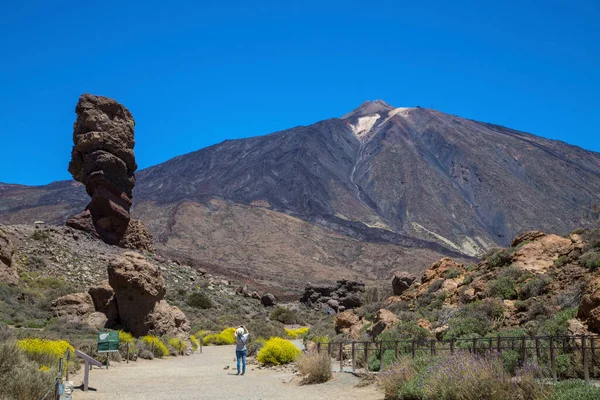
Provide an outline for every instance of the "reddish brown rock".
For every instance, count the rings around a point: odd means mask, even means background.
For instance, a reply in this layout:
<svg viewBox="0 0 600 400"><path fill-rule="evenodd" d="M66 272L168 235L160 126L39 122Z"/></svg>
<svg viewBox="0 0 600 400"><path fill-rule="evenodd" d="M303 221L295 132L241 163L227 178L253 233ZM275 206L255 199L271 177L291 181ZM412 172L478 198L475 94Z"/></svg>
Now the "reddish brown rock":
<svg viewBox="0 0 600 400"><path fill-rule="evenodd" d="M158 267L150 263L140 254L133 252L127 252L111 261L108 268L109 283L114 291L121 325L135 336L142 336L148 334L162 335L167 334L174 336L183 337L189 336L189 323L183 313L175 307L171 307L163 300L166 293L165 282Z"/></svg>
<svg viewBox="0 0 600 400"><path fill-rule="evenodd" d="M80 98L76 108L77 118L74 125L72 157L68 168L74 179L84 184L91 201L83 212L70 218L67 222L68 226L94 234L109 244L144 250L153 250L152 240L150 235L140 222L134 222L130 228L130 213L132 193L135 183L134 173L137 168L134 155L134 129L135 123L132 115L127 108L112 99L84 93Z"/></svg>
<svg viewBox="0 0 600 400"><path fill-rule="evenodd" d="M375 315L374 322L370 330L373 337L376 337L400 321L391 311L384 309L380 309Z"/></svg>
<svg viewBox="0 0 600 400"><path fill-rule="evenodd" d="M402 271L400 272L396 272L393 277L392 282L392 287L394 295L399 296L403 294L412 284L417 278L413 275Z"/></svg>
<svg viewBox="0 0 600 400"><path fill-rule="evenodd" d="M87 293L75 293L63 296L53 301L51 305L54 316L80 320L83 317L95 311L91 296Z"/></svg>
<svg viewBox="0 0 600 400"><path fill-rule="evenodd" d="M6 283L10 285L16 285L19 280L18 274L12 260L14 252L14 249L9 239L7 234L0 228L0 282Z"/></svg>
<svg viewBox="0 0 600 400"><path fill-rule="evenodd" d="M536 240L539 238L546 236L546 234L540 231L529 231L520 234L514 238L511 245L512 247L516 247L521 244L525 242L528 242Z"/></svg>
<svg viewBox="0 0 600 400"><path fill-rule="evenodd" d="M336 317L334 321L334 328L337 334L341 334L342 333L347 335L353 339L358 339L360 336L360 332L363 327L367 324L367 321L357 315L351 310L347 310L339 313Z"/></svg>
<svg viewBox="0 0 600 400"><path fill-rule="evenodd" d="M104 314L107 317L106 326L114 326L118 324L119 318L117 304L113 289L112 289L107 280L100 285L91 288L87 291L92 298L95 310Z"/></svg>
<svg viewBox="0 0 600 400"><path fill-rule="evenodd" d="M446 257L430 265L421 278L421 283L426 283L436 278L444 278L444 273L451 269L456 269L460 271L464 271L464 266L447 257Z"/></svg>
<svg viewBox="0 0 600 400"><path fill-rule="evenodd" d="M571 250L572 240L555 235L542 235L533 239L528 243L519 248L513 255L513 265L518 268L531 271L544 272L554 265L554 262L561 256L567 255Z"/></svg>

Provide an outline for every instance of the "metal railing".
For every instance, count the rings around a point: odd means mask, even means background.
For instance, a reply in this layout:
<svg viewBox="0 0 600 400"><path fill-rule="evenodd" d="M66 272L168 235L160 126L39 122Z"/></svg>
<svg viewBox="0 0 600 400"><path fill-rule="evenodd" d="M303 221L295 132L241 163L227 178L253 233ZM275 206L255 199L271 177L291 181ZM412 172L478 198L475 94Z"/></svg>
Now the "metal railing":
<svg viewBox="0 0 600 400"><path fill-rule="evenodd" d="M344 362L350 365L354 373L359 365L370 373L369 361L379 360L379 367L391 359L396 361L401 357L409 356L413 358L426 355L433 356L453 353L457 351L466 351L482 356L511 356L517 367L521 367L527 364L535 364L542 368L552 379L580 377L588 381L593 378L600 378L600 335L578 335L576 336L563 336L505 337L499 336L482 338L438 340L433 339L382 341L341 341L326 343L317 343L317 351L320 352L327 348L328 353L339 362L340 371L344 371Z"/></svg>

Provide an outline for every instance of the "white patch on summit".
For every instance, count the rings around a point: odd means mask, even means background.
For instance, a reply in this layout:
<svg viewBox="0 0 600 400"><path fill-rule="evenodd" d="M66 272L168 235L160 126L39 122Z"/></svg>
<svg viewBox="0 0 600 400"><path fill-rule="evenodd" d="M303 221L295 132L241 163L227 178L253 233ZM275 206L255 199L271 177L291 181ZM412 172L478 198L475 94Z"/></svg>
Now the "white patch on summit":
<svg viewBox="0 0 600 400"><path fill-rule="evenodd" d="M396 115L401 114L401 116L406 117L407 115L407 111L411 110L411 108L409 107L398 107L400 108L396 108L390 111L387 117L384 122L384 123Z"/></svg>
<svg viewBox="0 0 600 400"><path fill-rule="evenodd" d="M358 118L356 125L349 125L355 135L359 138L361 138L366 135L370 131L380 117L381 117L379 114L370 115Z"/></svg>

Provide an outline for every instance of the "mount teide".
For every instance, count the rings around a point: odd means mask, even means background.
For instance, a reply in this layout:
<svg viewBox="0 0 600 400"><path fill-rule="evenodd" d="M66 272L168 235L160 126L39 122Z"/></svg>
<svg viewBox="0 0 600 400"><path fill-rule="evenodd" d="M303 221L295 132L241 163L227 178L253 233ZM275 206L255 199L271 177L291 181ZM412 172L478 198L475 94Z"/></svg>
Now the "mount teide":
<svg viewBox="0 0 600 400"><path fill-rule="evenodd" d="M395 108L380 100L366 103L344 116L259 137L229 141L178 157L138 173L134 196L134 215L142 219L156 237L158 248L173 257L185 258L219 272L269 286L298 288L309 280L358 277L367 280L386 278L397 268L417 272L442 255L471 257L490 247L504 245L519 232L530 229L564 233L593 221L592 205L600 203L600 154L499 126L473 121L424 108ZM40 187L0 185L0 223L30 223L38 219L59 224L87 203L83 187L70 182L60 182Z"/></svg>

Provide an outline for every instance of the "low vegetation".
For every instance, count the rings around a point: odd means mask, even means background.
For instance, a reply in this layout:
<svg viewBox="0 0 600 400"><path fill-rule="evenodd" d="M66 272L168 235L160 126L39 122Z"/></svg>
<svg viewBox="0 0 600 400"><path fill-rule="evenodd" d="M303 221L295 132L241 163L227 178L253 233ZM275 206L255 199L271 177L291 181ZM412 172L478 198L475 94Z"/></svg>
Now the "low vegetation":
<svg viewBox="0 0 600 400"><path fill-rule="evenodd" d="M308 384L321 383L326 382L332 378L332 369L330 356L324 352L322 354L315 351L311 351L300 356L296 363L299 372L302 377L302 383Z"/></svg>
<svg viewBox="0 0 600 400"><path fill-rule="evenodd" d="M219 333L213 333L205 335L202 339L203 345L227 345L236 344L235 333L236 328L229 327L225 329Z"/></svg>
<svg viewBox="0 0 600 400"><path fill-rule="evenodd" d="M257 354L257 361L262 364L273 365L287 364L293 362L302 353L291 341L276 337L267 340L265 344Z"/></svg>
<svg viewBox="0 0 600 400"><path fill-rule="evenodd" d="M309 329L308 327L302 327L295 329L291 329L285 328L286 335L290 338L292 339L296 339L304 337L307 333L308 333Z"/></svg>

